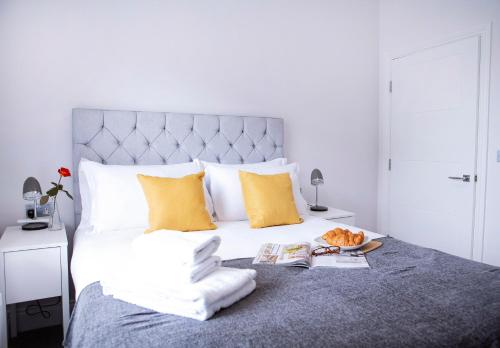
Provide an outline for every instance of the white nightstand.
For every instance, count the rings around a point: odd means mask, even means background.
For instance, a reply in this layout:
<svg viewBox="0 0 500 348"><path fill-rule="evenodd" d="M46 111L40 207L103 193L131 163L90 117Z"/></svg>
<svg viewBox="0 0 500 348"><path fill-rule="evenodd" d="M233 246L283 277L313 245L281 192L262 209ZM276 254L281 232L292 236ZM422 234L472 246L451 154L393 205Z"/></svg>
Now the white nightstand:
<svg viewBox="0 0 500 348"><path fill-rule="evenodd" d="M66 334L69 318L68 264L67 259L67 239L65 227L58 231L50 231L46 229L37 231L23 231L20 226L7 227L0 241L0 291L2 295L1 301L2 305L0 312L5 316L6 311L5 306L10 304L52 297L61 296L64 335ZM7 318L2 317L2 329L3 346L7 347ZM15 326L15 313L11 324Z"/></svg>
<svg viewBox="0 0 500 348"><path fill-rule="evenodd" d="M310 215L318 217L340 223L355 226L355 213L351 212L330 207L328 207L328 211L320 212L308 210Z"/></svg>

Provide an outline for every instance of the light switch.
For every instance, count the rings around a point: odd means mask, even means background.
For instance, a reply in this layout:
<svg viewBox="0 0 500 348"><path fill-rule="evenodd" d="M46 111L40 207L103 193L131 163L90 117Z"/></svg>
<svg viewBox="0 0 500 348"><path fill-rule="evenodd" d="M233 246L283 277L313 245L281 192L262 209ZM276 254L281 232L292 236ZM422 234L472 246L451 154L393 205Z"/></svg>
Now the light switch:
<svg viewBox="0 0 500 348"><path fill-rule="evenodd" d="M500 162L500 150L497 150L497 162Z"/></svg>

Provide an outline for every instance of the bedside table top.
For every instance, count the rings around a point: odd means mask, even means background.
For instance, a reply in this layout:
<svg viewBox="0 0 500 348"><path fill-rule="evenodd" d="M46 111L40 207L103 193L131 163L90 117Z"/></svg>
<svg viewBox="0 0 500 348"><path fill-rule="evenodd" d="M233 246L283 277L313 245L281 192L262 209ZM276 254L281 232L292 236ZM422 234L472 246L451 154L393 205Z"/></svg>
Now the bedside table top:
<svg viewBox="0 0 500 348"><path fill-rule="evenodd" d="M64 247L68 245L65 227L57 231L50 231L46 229L34 231L23 231L20 226L8 226L5 230L0 240L0 252L4 252L54 247Z"/></svg>
<svg viewBox="0 0 500 348"><path fill-rule="evenodd" d="M355 213L331 207L328 207L328 211L321 212L315 211L311 211L308 207L308 213L313 216L320 217L324 219L333 219L350 217L354 217Z"/></svg>

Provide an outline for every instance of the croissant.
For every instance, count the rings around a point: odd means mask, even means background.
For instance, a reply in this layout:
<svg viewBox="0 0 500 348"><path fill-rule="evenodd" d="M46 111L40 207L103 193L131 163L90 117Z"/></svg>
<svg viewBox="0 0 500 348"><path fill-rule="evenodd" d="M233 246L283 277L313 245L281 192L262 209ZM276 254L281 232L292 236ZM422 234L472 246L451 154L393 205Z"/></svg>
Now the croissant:
<svg viewBox="0 0 500 348"><path fill-rule="evenodd" d="M354 246L362 244L364 240L364 231L359 231L358 233L354 233L347 229L336 228L325 233L322 237L327 243L333 246Z"/></svg>

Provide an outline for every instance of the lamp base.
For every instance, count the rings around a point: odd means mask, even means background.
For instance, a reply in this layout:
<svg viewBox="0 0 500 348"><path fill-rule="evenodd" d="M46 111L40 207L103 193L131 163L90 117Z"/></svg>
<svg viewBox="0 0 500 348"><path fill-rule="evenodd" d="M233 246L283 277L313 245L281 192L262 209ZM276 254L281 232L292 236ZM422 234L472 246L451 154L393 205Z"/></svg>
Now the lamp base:
<svg viewBox="0 0 500 348"><path fill-rule="evenodd" d="M314 205L315 206L311 206L310 209L312 211L320 211L318 212L328 211L328 207L324 206Z"/></svg>
<svg viewBox="0 0 500 348"><path fill-rule="evenodd" d="M33 223L28 223L24 224L21 226L22 230L29 231L40 230L48 228L48 223L44 222L31 222Z"/></svg>

